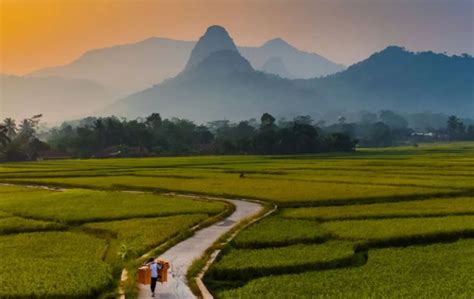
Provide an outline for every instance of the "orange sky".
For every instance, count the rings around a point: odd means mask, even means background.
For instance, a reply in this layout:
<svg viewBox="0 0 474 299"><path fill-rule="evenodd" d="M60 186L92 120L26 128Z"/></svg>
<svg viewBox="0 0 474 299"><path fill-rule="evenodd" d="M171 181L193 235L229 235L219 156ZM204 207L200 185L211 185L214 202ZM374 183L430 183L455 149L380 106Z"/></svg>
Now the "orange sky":
<svg viewBox="0 0 474 299"><path fill-rule="evenodd" d="M153 36L192 40L198 39L210 24L219 24L225 26L238 45L259 45L270 38L281 37L299 48L320 54L337 62L351 64L390 44L398 44L414 50L424 50L431 49L438 52L460 53L473 51L473 0L448 0L418 0L413 6L409 1L379 0L178 0L0 0L0 72L5 73L23 74L42 67L68 63L87 50L137 41Z"/></svg>

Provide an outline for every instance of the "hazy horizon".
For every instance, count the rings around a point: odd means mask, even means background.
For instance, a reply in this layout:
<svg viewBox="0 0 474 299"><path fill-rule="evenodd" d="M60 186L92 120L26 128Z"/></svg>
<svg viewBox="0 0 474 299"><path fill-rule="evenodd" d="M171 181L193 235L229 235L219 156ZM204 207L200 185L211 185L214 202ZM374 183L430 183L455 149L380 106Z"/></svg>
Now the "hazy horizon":
<svg viewBox="0 0 474 299"><path fill-rule="evenodd" d="M209 25L218 24L227 28L238 46L258 46L271 39L279 37L301 50L317 53L337 63L351 65L390 45L400 45L412 51L431 51L450 54L474 53L473 24L474 2L469 0L448 1L393 1L389 0L373 1L352 0L348 1L286 1L252 0L221 2L211 0L199 1L141 1L137 3L128 1L96 1L88 0L63 3L50 0L25 0L21 1L1 0L1 20L0 73L20 75L42 68L70 63L88 50L136 42L152 37L161 37L179 40L197 40Z"/></svg>

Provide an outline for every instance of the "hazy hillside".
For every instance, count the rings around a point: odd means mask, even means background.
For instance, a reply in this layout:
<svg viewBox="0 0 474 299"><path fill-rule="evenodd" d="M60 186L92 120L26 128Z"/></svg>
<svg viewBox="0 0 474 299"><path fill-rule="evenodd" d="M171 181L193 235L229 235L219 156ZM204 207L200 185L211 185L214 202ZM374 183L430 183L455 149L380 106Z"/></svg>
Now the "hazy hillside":
<svg viewBox="0 0 474 299"><path fill-rule="evenodd" d="M313 91L307 91L296 86L292 81L255 71L247 60L234 50L220 50L212 53L195 66L185 70L177 76L151 88L130 96L109 107L102 113L133 117L142 116L155 111L167 117L175 116L200 121L207 121L215 119L242 119L259 116L265 112L270 111L277 116L302 114L312 107L323 105L318 99L317 93ZM219 37L224 45L232 41L228 35L221 32ZM196 47L203 48L210 48L205 43L210 39L202 38L203 45L197 44Z"/></svg>
<svg viewBox="0 0 474 299"><path fill-rule="evenodd" d="M272 57L267 60L266 60L261 69L263 71L270 74L275 74L283 78L287 78L291 79L295 76L289 72L285 64L281 58L282 57Z"/></svg>
<svg viewBox="0 0 474 299"><path fill-rule="evenodd" d="M407 112L417 112L428 111L450 113L466 116L474 116L474 58L470 56L449 56L432 52L412 53L400 47L392 46L380 52L374 54L365 60L349 67L346 71L323 78L297 81L300 86L317 90L330 102L332 107L336 108L377 110L378 109L392 109Z"/></svg>
<svg viewBox="0 0 474 299"><path fill-rule="evenodd" d="M67 65L47 68L35 71L28 75L33 76L58 76L70 78L84 78L121 91L123 95L145 89L161 82L165 79L173 77L185 68L186 63L196 42L192 41L181 41L162 38L150 38L141 42L94 50L85 53L78 59ZM262 47L245 47L239 49L244 57L248 59L255 69L262 69L266 61L274 57L280 57L291 75L296 78L310 78L334 73L343 69L343 66L333 63L321 56L300 51L282 41L277 43L275 40L264 44ZM206 55L197 52L201 49L197 49L191 64L203 59ZM228 45L220 45L225 49ZM211 42L208 47L212 48Z"/></svg>
<svg viewBox="0 0 474 299"><path fill-rule="evenodd" d="M431 52L413 53L396 46L389 47L350 67L335 74L320 78L289 80L283 78L312 76L319 71L334 72L341 69L318 55L301 52L280 39L273 40L258 48L241 48L243 56L223 27L211 26L198 43L153 38L139 43L91 51L70 65L36 72L35 76L53 74L69 77L86 77L108 86L120 86L121 90L115 94L115 99L123 99L103 109L111 94L101 86L89 81L52 78L38 79L13 77L9 79L9 86L2 95L5 110L15 114L28 99L34 98L39 104L30 111L52 115L57 119L63 119L83 113L91 114L98 110L102 114L114 114L130 117L141 116L158 111L168 118L174 116L206 121L213 119L242 119L257 116L264 112L270 112L278 116L290 117L296 114L309 114L316 116L330 112L393 109L402 112L423 112L428 111L470 117L474 116L474 58L470 56L448 56ZM67 103L68 107L77 107L64 114L58 112L64 107L58 107L57 103ZM260 68L279 77L258 72Z"/></svg>
<svg viewBox="0 0 474 299"><path fill-rule="evenodd" d="M313 78L336 73L345 69L343 65L337 64L315 53L310 53L298 50L280 38L276 38L267 42L260 47L256 48L247 47L243 47L239 49L242 55L249 60L252 65L257 69L262 69L265 63L272 57L279 57L285 65L289 73L293 75L296 78Z"/></svg>
<svg viewBox="0 0 474 299"><path fill-rule="evenodd" d="M55 77L33 78L4 75L0 75L0 117L10 117L19 118L30 117L37 114L43 114L46 121L56 121L76 117L83 116L98 108L110 103L117 95L109 91L99 84L86 80L61 78Z"/></svg>
<svg viewBox="0 0 474 299"><path fill-rule="evenodd" d="M83 78L91 80L108 87L111 87L120 91L124 97L128 93L147 88L177 74L183 69L193 47L196 42L180 41L162 38L151 38L140 42L94 50L87 52L72 63L62 66L48 68L32 72L29 76L58 76L70 78Z"/></svg>
<svg viewBox="0 0 474 299"><path fill-rule="evenodd" d="M238 119L254 117L264 112L269 112L277 116L290 117L299 114L309 114L316 117L322 114L333 111L376 111L382 109L391 109L403 112L421 112L426 111L452 113L464 116L472 116L474 109L473 84L473 57L449 57L445 55L428 52L415 54L398 47L392 46L341 72L327 77L304 80L289 80L255 71L246 59L241 56L233 45L232 39L222 27L211 27L195 46L200 56L191 55L189 67L177 76L151 88L132 95L109 107L103 113L131 117L143 116L151 111L161 112L165 117L178 116L200 121L215 119ZM280 64L280 70L285 65L276 58L274 65ZM213 52L214 49L230 49ZM209 56L202 60L207 52Z"/></svg>

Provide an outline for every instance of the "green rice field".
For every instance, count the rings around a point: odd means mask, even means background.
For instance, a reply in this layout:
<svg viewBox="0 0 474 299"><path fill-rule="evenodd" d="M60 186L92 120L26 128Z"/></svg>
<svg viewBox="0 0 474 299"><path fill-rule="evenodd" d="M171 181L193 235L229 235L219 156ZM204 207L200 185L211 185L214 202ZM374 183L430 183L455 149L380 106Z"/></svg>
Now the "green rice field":
<svg viewBox="0 0 474 299"><path fill-rule="evenodd" d="M124 245L129 250L136 255L145 252L154 248L180 233L180 232L200 223L208 218L208 214L195 214L191 215L183 215L154 218L138 218L125 220L106 222L88 223L83 226L93 230L100 230L114 234L120 246Z"/></svg>
<svg viewBox="0 0 474 299"><path fill-rule="evenodd" d="M474 270L474 143L452 143L448 144L421 144L417 147L401 147L378 149L359 149L354 153L342 153L294 156L220 156L69 160L0 164L0 298L15 298L89 298L114 294L123 267L131 266L138 257L167 243L190 236L192 227L210 221L231 211L228 204L199 197L212 196L261 200L278 206L274 213L242 230L223 250L204 277L204 282L215 298L474 298L474 285L471 277ZM63 279L72 259L77 267L76 276L66 284L57 284ZM33 263L41 265L32 278L23 264Z"/></svg>
<svg viewBox="0 0 474 299"><path fill-rule="evenodd" d="M20 297L24 298L41 297L51 297L60 298L68 297L83 298L91 296L97 296L105 288L113 282L111 267L101 259L107 248L106 241L83 234L64 232L43 232L41 233L25 233L14 235L0 236L0 265L1 269L0 276L0 298L7 298Z"/></svg>
<svg viewBox="0 0 474 299"><path fill-rule="evenodd" d="M423 246L413 246L405 248L392 248L373 250L369 255L367 263L362 266L320 271L311 271L298 274L274 275L254 280L242 287L224 291L218 293L218 298L363 298L472 298L474 287L472 272L474 268L474 240L462 240L455 243Z"/></svg>
<svg viewBox="0 0 474 299"><path fill-rule="evenodd" d="M121 267L134 266L134 260L140 256L173 239L185 238L191 235L191 228L206 221L217 215L226 211L229 207L221 202L147 193L106 191L87 189L75 189L53 190L29 186L0 185L0 298L91 298L102 296L106 293L113 294L119 281Z"/></svg>

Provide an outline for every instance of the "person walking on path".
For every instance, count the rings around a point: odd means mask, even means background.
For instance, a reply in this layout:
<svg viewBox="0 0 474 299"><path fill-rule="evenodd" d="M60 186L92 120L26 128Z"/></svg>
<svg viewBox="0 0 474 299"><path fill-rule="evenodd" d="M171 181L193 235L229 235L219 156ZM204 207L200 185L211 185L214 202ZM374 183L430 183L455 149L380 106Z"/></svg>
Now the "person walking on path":
<svg viewBox="0 0 474 299"><path fill-rule="evenodd" d="M160 263L158 263L152 258L150 258L147 262L147 266L150 268L151 272L151 282L150 287L152 295L150 296L155 297L155 291L157 282L159 278L159 271L161 268L162 267Z"/></svg>

